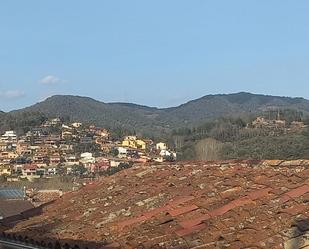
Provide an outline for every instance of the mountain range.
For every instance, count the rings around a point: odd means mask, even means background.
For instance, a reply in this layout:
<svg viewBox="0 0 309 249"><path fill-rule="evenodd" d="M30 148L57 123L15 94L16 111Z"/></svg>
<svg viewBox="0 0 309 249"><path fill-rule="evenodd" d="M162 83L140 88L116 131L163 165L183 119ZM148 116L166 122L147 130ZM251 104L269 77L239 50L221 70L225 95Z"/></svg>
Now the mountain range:
<svg viewBox="0 0 309 249"><path fill-rule="evenodd" d="M0 112L0 117L5 117L7 114L16 119L29 113L41 113L49 117L60 117L65 118L71 121L78 121L86 123L92 123L106 127L118 127L139 132L148 133L164 134L172 129L189 126L192 127L213 119L225 116L236 116L250 114L257 114L270 109L292 109L300 111L309 116L309 100L302 98L296 98L264 95L241 92L241 93L209 95L190 101L176 107L164 108L159 108L151 107L129 103L106 103L87 97L67 95L57 95L50 97L43 101L25 108L5 113Z"/></svg>

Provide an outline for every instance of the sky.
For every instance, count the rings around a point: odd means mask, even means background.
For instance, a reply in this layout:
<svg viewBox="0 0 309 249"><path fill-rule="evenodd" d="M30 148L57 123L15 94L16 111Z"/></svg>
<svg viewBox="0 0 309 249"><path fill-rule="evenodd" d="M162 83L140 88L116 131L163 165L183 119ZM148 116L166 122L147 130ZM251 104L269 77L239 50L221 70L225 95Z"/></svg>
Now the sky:
<svg viewBox="0 0 309 249"><path fill-rule="evenodd" d="M104 102L129 102L158 107L176 106L185 102L208 94L233 93L242 91L283 96L297 96L309 98L309 0L303 0L177 0L111 0L44 0L1 0L0 5L0 110L8 111L31 105L56 94L64 94L88 96Z"/></svg>

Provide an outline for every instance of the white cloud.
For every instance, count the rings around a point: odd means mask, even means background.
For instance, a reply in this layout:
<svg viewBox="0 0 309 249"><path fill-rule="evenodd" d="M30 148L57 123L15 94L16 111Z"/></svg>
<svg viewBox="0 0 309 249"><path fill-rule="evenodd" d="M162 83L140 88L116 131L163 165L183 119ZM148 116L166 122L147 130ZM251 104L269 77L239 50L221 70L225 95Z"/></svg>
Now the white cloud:
<svg viewBox="0 0 309 249"><path fill-rule="evenodd" d="M0 96L1 98L10 99L15 99L20 98L25 96L25 93L21 91L17 90L6 90L8 91L0 92Z"/></svg>
<svg viewBox="0 0 309 249"><path fill-rule="evenodd" d="M63 83L67 82L65 81L67 80L64 80L53 75L48 75L44 77L39 81L41 84L48 85Z"/></svg>

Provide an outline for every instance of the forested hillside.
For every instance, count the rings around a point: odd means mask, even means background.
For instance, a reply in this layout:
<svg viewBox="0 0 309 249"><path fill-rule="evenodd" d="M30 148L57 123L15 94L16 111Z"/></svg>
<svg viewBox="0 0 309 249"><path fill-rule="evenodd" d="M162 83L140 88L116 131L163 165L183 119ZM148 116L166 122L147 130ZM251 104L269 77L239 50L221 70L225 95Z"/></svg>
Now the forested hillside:
<svg viewBox="0 0 309 249"><path fill-rule="evenodd" d="M0 132L2 133L6 130L13 130L17 131L18 134L22 134L28 131L33 127L39 126L41 124L47 119L46 115L40 112L32 111L23 111L25 112L17 113L13 112L9 113L0 113Z"/></svg>
<svg viewBox="0 0 309 249"><path fill-rule="evenodd" d="M91 123L111 129L120 128L146 136L165 137L172 130L176 128L186 127L193 128L205 122L221 117L241 117L264 112L265 110L290 109L294 109L300 111L305 115L309 114L309 101L302 98L292 98L251 94L249 93L238 93L234 94L230 94L208 95L181 105L177 107L167 108L156 108L127 103L105 103L86 97L63 95L57 95L49 98L44 101L29 107L9 113L18 119L23 119L23 113L40 113L47 117L60 117L65 120L76 121L80 121L86 123ZM3 131L3 124L0 127Z"/></svg>
<svg viewBox="0 0 309 249"><path fill-rule="evenodd" d="M257 128L252 126L253 116L249 116L246 118L220 118L214 121L204 123L204 124L194 128L185 128L174 130L170 137L169 142L179 153L179 159L184 160L190 160L194 159L205 160L232 159L286 159L309 158L309 120L306 118L298 119L297 122L301 121L305 126L301 128L297 127L292 129L293 125L294 117L300 118L297 111L285 110L286 116L282 115L282 120L286 121L285 127L261 127Z"/></svg>
<svg viewBox="0 0 309 249"><path fill-rule="evenodd" d="M208 95L181 105L177 107L167 108L156 108L127 103L105 103L86 97L56 95L32 106L7 113L0 112L0 131L13 129L20 133L24 133L32 127L39 125L48 118L59 117L66 122L78 121L87 124L94 124L108 129L119 138L125 135L134 134L158 140L166 141L179 152L179 159L199 159L203 160L216 159L243 158L264 159L277 158L288 159L300 157L309 158L308 133L303 130L297 133L275 132L264 129L255 129L249 126L258 115L271 120L284 119L288 124L294 121L302 121L308 124L309 108L309 101L302 98L294 98L260 95L245 93L231 94Z"/></svg>

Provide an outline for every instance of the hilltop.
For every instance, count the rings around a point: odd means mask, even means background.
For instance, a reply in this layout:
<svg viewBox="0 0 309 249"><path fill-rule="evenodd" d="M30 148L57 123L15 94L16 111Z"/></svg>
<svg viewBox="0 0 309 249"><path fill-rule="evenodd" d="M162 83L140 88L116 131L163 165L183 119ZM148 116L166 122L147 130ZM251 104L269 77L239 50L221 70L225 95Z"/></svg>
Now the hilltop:
<svg viewBox="0 0 309 249"><path fill-rule="evenodd" d="M230 94L207 95L198 99L190 101L177 107L163 108L158 108L128 103L106 103L87 97L64 95L57 95L50 97L43 101L32 106L6 113L6 115L11 115L17 119L25 113L41 113L48 117L61 117L71 121L78 121L86 123L92 123L109 128L113 128L117 127L134 131L146 134L164 134L175 128L186 127L192 127L213 119L226 116L236 116L254 114L260 113L269 109L294 109L302 112L306 115L309 114L309 100L302 98L296 98L262 95L242 92Z"/></svg>

